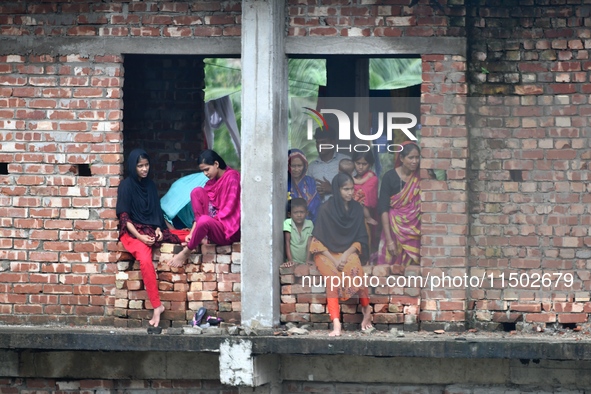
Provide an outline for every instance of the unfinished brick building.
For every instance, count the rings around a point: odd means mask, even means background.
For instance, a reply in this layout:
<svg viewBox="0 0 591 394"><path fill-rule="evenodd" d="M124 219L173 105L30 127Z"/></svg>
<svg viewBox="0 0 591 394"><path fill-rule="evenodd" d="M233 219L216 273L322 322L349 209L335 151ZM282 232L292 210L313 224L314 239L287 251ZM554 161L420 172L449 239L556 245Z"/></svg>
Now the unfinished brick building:
<svg viewBox="0 0 591 394"><path fill-rule="evenodd" d="M255 321L267 326L289 321L308 322L325 329L327 322L323 298L298 285L302 272L278 270L282 257L281 226L286 179L287 119L287 57L326 57L329 87L340 95L363 95L361 63L370 57L395 56L421 57L423 69L421 91L422 265L407 269L404 275L482 278L482 282L374 290L375 323L407 330L486 328L490 329L586 327L591 309L589 177L591 6L588 1L503 0L293 0L271 3L256 1L8 0L0 5L0 323L138 327L146 316L142 284L117 239L115 201L126 152L140 144L157 158L158 182L163 193L173 180L195 170L194 158L205 147L202 126L204 57L242 57L244 112L242 122L243 237L240 247L204 252L187 272L160 272L165 286L166 324L179 326L201 305L251 326ZM429 176L432 169L446 169L444 182ZM379 268L368 268L381 277L391 274ZM284 390L306 390L295 383ZM168 162L174 164L174 172L166 172ZM346 311L355 313L356 305L348 305ZM358 315L344 320L354 325Z"/></svg>

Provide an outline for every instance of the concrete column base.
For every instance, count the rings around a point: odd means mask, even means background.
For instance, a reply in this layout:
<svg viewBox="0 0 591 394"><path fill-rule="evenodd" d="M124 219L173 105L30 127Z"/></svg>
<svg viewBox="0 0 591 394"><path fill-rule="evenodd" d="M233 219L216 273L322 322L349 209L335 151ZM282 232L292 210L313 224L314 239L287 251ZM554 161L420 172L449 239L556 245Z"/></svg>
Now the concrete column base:
<svg viewBox="0 0 591 394"><path fill-rule="evenodd" d="M240 393L281 393L280 364L280 359L279 355L258 355L256 356L252 354L253 343L248 340L232 340L228 339L220 344L220 355L219 359L220 369L220 379L223 384L235 386L240 386Z"/></svg>

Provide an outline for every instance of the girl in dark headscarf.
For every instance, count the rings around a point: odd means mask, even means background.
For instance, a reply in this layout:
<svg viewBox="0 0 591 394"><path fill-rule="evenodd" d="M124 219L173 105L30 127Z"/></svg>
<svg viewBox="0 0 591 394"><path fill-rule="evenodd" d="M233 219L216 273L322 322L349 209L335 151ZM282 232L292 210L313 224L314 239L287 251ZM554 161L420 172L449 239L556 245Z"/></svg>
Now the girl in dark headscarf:
<svg viewBox="0 0 591 394"><path fill-rule="evenodd" d="M143 149L135 149L129 155L127 165L128 177L121 182L118 188L116 211L119 221L119 238L126 250L132 254L135 259L139 261L144 285L154 312L152 318L149 322L150 326L157 327L160 321L160 316L165 309L159 298L156 274L152 260L152 248L159 247L163 243L173 243L180 244L189 233L184 230L168 230L165 224L155 183L150 177L151 173L150 158Z"/></svg>
<svg viewBox="0 0 591 394"><path fill-rule="evenodd" d="M326 278L327 300L328 309L333 325L333 331L328 335L333 336L341 335L340 311L338 302L339 298L344 301L358 294L362 306L363 318L360 329L365 330L371 327L371 308L369 304L368 290L363 281L364 272L359 259L367 262L368 252L368 236L364 222L364 216L363 207L357 202L353 200L354 190L354 182L350 175L343 173L338 173L332 181L332 196L320 208L315 227L312 233L314 237L310 246L310 253L314 255L314 260L321 274Z"/></svg>

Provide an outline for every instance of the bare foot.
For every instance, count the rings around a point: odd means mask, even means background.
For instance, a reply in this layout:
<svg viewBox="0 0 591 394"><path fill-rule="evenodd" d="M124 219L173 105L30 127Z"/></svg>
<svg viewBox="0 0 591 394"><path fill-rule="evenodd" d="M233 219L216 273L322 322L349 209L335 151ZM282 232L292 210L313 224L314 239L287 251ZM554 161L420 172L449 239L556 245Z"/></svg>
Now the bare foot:
<svg viewBox="0 0 591 394"><path fill-rule="evenodd" d="M333 329L329 334L329 336L333 337L334 336L341 336L341 324L339 320L340 319L334 319L333 322Z"/></svg>
<svg viewBox="0 0 591 394"><path fill-rule="evenodd" d="M158 327L160 321L160 317L162 313L163 313L165 309L163 305L160 305L160 306L154 309L153 312L153 316L151 320L149 322L150 325L154 327Z"/></svg>
<svg viewBox="0 0 591 394"><path fill-rule="evenodd" d="M294 266L296 264L292 261L288 261L286 262L282 263L280 267L283 268L289 268Z"/></svg>
<svg viewBox="0 0 591 394"><path fill-rule="evenodd" d="M209 244L209 242L207 236L203 238L201 242L201 245L205 245Z"/></svg>
<svg viewBox="0 0 591 394"><path fill-rule="evenodd" d="M174 267L181 267L185 264L187 259L190 254L190 250L186 247L184 247L183 250L175 255L172 260L167 263L169 266Z"/></svg>
<svg viewBox="0 0 591 394"><path fill-rule="evenodd" d="M363 331L369 328L373 327L371 323L372 319L371 311L371 307L368 305L369 306L362 307L363 319L361 325L361 330Z"/></svg>

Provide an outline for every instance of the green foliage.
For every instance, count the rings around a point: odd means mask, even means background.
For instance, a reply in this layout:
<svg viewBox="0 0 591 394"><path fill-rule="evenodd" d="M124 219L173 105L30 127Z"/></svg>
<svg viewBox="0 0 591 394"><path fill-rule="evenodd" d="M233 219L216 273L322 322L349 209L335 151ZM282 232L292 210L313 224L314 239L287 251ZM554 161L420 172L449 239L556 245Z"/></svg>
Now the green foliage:
<svg viewBox="0 0 591 394"><path fill-rule="evenodd" d="M318 87L326 85L326 59L289 59L288 67L289 71L289 118L288 122L289 138L289 148L296 148L302 150L310 162L318 157L315 142L308 140L306 134L308 117L302 107L316 108L318 96Z"/></svg>
<svg viewBox="0 0 591 394"><path fill-rule="evenodd" d="M288 66L289 90L289 114L288 121L289 147L301 149L310 161L317 157L315 142L307 140L306 131L306 123L309 118L301 107L316 107L319 86L325 86L327 82L326 69L326 59L289 59ZM205 64L205 101L219 98L226 95L230 95L239 128L241 127L241 68L240 59L226 58L209 58L204 60ZM422 83L421 59L396 59L376 58L370 60L369 80L370 90L390 90L404 88ZM230 166L240 169L240 159L236 154L226 127L222 126L216 133L214 148L227 162ZM390 154L380 159L387 161L386 167L392 167Z"/></svg>
<svg viewBox="0 0 591 394"><path fill-rule="evenodd" d="M370 80L370 89L375 90L391 90L405 88L411 86L417 85L422 83L422 67L420 58L407 59L373 58L370 62L369 76Z"/></svg>
<svg viewBox="0 0 591 394"><path fill-rule="evenodd" d="M229 95L232 103L239 131L241 128L241 73L241 66L240 59L220 58L208 58L204 60L205 66L205 81L204 98L205 102ZM215 133L214 145L213 149L225 160L228 165L240 171L240 159L236 153L226 126L223 124Z"/></svg>

